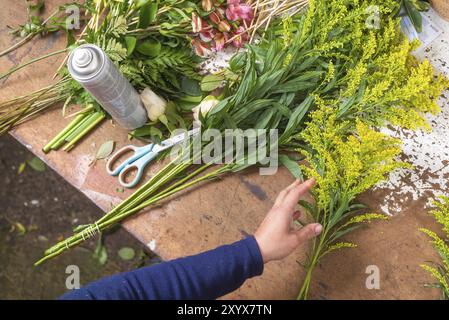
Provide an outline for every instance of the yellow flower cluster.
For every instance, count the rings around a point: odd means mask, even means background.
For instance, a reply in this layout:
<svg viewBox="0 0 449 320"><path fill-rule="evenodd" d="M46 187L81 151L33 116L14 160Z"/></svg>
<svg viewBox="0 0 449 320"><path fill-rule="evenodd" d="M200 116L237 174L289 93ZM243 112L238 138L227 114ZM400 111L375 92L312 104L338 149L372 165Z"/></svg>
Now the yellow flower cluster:
<svg viewBox="0 0 449 320"><path fill-rule="evenodd" d="M444 231L448 237L449 239L449 197L441 196L439 201L434 201L433 204L438 208L431 211L431 215L432 213L436 219L436 221L442 225Z"/></svg>
<svg viewBox="0 0 449 320"><path fill-rule="evenodd" d="M347 248L356 248L357 246L356 244L347 242L339 242L329 246L327 250L323 255L323 256L327 254L332 252L333 251L342 249Z"/></svg>
<svg viewBox="0 0 449 320"><path fill-rule="evenodd" d="M329 82L334 79L335 75L335 67L333 61L331 60L328 65L328 68L327 73L325 78L325 82Z"/></svg>
<svg viewBox="0 0 449 320"><path fill-rule="evenodd" d="M368 223L372 221L373 220L388 220L388 216L387 216L383 214L371 213L366 213L368 214L363 214L353 217L346 223L342 226L345 227L354 224L363 223L368 222Z"/></svg>
<svg viewBox="0 0 449 320"><path fill-rule="evenodd" d="M363 94L357 107L360 116L377 125L383 125L385 121L411 129L428 128L428 124L423 116L427 112L435 114L440 111L436 101L443 91L449 87L449 81L442 76L434 77L435 71L427 60L420 63L410 54L418 45L414 42L410 43L400 32L397 20L390 19L384 31L377 34L371 31L369 40L362 46L361 57L347 75L347 87L342 94L343 97L349 97L358 93L363 82L364 89Z"/></svg>
<svg viewBox="0 0 449 320"><path fill-rule="evenodd" d="M396 159L401 151L401 142L374 130L358 118L355 122L355 130L352 132L347 130L353 126L349 121L338 121L335 111L331 108L321 104L311 115L311 119L304 131L300 134L299 138L307 143L308 149L299 151L305 155L309 165L303 167L304 172L317 180L316 194L319 206L323 209L328 207L334 197L338 193L340 198L349 200L380 182L384 180L387 174L400 167L408 167L408 165Z"/></svg>
<svg viewBox="0 0 449 320"><path fill-rule="evenodd" d="M438 252L442 259L443 264L439 265L438 269L432 266L427 265L423 264L421 267L431 273L431 275L437 279L444 293L444 296L449 298L449 246L446 241L441 238L434 232L424 228L419 229L432 239L432 243L434 247ZM436 209L431 211L438 223L442 224L442 228L448 238L449 238L449 198L441 196L439 201L434 202Z"/></svg>
<svg viewBox="0 0 449 320"><path fill-rule="evenodd" d="M440 111L436 101L443 91L449 87L449 81L442 76L434 77L434 70L428 61L418 62L411 52L420 44L416 41L410 43L400 30L400 20L393 14L398 8L398 0L311 0L301 32L303 38L311 43L314 54L330 59L333 63L328 64L328 68L324 82L329 82L329 75L339 75L337 95L342 100L357 98L349 110L351 115L363 118L368 124L381 125L389 123L412 129L429 128L424 114L428 112L434 114ZM367 16L374 5L380 11L380 28L371 28L367 22Z"/></svg>
<svg viewBox="0 0 449 320"><path fill-rule="evenodd" d="M423 264L419 265L425 270L427 271L436 279L443 290L449 293L449 285L447 280L440 272L437 268L427 265Z"/></svg>

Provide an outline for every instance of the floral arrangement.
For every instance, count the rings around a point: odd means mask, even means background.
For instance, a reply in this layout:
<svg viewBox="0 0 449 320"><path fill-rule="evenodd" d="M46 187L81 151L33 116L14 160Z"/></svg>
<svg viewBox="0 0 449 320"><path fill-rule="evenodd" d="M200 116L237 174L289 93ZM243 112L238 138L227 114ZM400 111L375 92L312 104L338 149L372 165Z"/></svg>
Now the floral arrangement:
<svg viewBox="0 0 449 320"><path fill-rule="evenodd" d="M355 0L312 0L307 9L289 18L275 19L257 45L246 44L246 51L237 53L230 61L229 68L213 76L225 82L222 96L213 98L209 96L196 108L196 118L204 129L249 128L279 129L279 149L296 152L307 162L301 167L285 153L280 157L281 161L298 179L304 175L315 178L318 182L313 192L315 203L300 202L313 219L323 225L323 232L313 245L306 265L306 278L297 298L307 298L314 269L321 257L338 249L356 246L339 239L355 228L359 223L385 218L380 214L368 213L355 199L360 194L387 177L390 171L409 166L396 159L401 152L400 141L379 133L377 129L389 123L412 129L427 127L424 113L438 113L437 98L449 84L443 76L436 76L428 61L418 62L411 54L416 45L407 41L400 31L398 18L395 13L398 7L397 1ZM171 161L132 195L97 221L77 228L73 235L48 249L38 264L56 256L147 207L156 204L191 186L243 170L251 166L249 162L228 164L215 167L210 163L195 165L188 156L185 162ZM366 24L366 9L372 5L378 5L383 11L381 29L369 29ZM188 145L186 150L193 157Z"/></svg>
<svg viewBox="0 0 449 320"><path fill-rule="evenodd" d="M282 1L260 0L253 4L232 0L225 2L204 0L193 8L183 1L167 0L163 6L154 8L154 3L144 1L145 10L121 2L99 1L107 7L96 8L95 13L105 9L111 16L102 24L98 23L99 16L94 13L85 38L80 38L77 43L93 41L103 46L135 87L144 90L145 101L159 93L158 111L147 125L133 132L135 136L149 136L155 140L164 136L160 129L189 128L196 122L204 129L213 128L223 133L228 128L244 130L250 128L277 129L280 135L278 146L283 153L279 160L298 178L313 177L318 181L312 193L315 202L300 202L313 220L323 225L323 232L312 245L309 257L305 263L306 278L297 298L304 299L308 297L314 269L322 257L336 250L356 246L340 239L361 223L386 217L375 213L367 213L364 206L356 202L356 197L387 177L392 170L410 167L397 159L401 152L401 142L378 132L381 127L391 124L410 129L430 129L424 115L439 113L437 99L449 84L443 76L437 76L428 61L419 61L411 54L418 43L410 43L400 31L398 13L401 3L396 0L304 0ZM188 144L180 155L186 161L171 161L125 200L95 222L75 228L72 235L48 249L38 264L55 257L146 208L155 205L194 185L244 170L254 165L248 161L215 166L211 163L194 164L195 150ZM196 54L204 57L229 45L245 48L236 53L229 62L230 67L202 78L194 67L194 58L186 48L185 44L192 45ZM57 86L35 93L34 98L52 93L55 100L68 103L78 95L79 89L63 74ZM366 14L371 6L378 6L380 14L380 29L369 27ZM141 16L140 12L153 12L150 21ZM95 37L98 30L104 31L103 43ZM260 30L257 44L252 43L256 30ZM131 19L124 22L114 10ZM211 95L221 85L220 97ZM91 112L102 112L97 107L89 106ZM92 103L88 96L81 95L85 101ZM211 147L203 142L201 150ZM299 166L297 158L307 161ZM271 141L266 141L267 150L271 148ZM155 92L146 90L150 85ZM290 157L291 152L296 153L295 158Z"/></svg>
<svg viewBox="0 0 449 320"><path fill-rule="evenodd" d="M202 56L208 56L211 52L223 50L229 43L238 48L242 48L244 44L249 41L249 35L245 30L251 23L254 17L254 11L252 7L246 4L240 3L240 0L228 0L226 6L216 3L211 0L204 0L201 2L203 11L207 14L202 17L196 12L192 12L192 30L196 35L192 40L192 45L197 55Z"/></svg>

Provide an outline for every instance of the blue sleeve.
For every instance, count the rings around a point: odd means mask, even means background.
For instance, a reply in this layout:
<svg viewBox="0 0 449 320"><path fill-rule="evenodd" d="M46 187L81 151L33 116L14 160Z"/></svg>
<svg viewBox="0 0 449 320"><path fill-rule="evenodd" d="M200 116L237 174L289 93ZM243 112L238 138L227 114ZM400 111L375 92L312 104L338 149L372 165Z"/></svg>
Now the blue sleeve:
<svg viewBox="0 0 449 320"><path fill-rule="evenodd" d="M89 284L77 290L70 291L60 298L64 299L159 299L163 300L180 299L215 299L237 289L249 278L262 274L264 263L257 243L253 235L230 245L225 245L197 255L178 259L124 273L111 276Z"/></svg>

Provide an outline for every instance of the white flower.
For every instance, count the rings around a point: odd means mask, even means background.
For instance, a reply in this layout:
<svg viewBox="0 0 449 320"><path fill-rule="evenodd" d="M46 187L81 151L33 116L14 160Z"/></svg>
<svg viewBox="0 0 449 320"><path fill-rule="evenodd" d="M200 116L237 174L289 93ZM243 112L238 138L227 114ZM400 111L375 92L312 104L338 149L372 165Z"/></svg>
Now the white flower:
<svg viewBox="0 0 449 320"><path fill-rule="evenodd" d="M147 111L148 116L151 121L157 121L161 115L162 116L165 112L165 110L167 103L163 98L154 93L151 89L147 87L142 92L140 96L143 103Z"/></svg>
<svg viewBox="0 0 449 320"><path fill-rule="evenodd" d="M203 99L199 105L192 109L194 121L198 124L200 123L199 118L199 112L201 112L202 116L204 116L214 107L220 102L216 98L216 97L209 95Z"/></svg>

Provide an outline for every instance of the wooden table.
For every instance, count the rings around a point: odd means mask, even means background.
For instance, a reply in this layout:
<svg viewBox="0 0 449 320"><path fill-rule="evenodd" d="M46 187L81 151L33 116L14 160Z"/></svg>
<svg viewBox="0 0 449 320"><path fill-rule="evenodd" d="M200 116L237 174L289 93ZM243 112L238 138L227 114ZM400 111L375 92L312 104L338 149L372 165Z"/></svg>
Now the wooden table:
<svg viewBox="0 0 449 320"><path fill-rule="evenodd" d="M130 233L166 260L197 253L234 241L254 232L268 210L278 192L293 181L289 173L281 168L275 176L260 176L257 171L226 177L218 182L208 183L174 198L161 207L147 210L125 221L123 225ZM416 230L422 226L436 227L433 221L421 208L425 200L420 200L387 223L372 223L369 228L364 228L351 234L348 239L359 244L359 248L345 251L326 257L316 271L311 297L318 298L386 298L437 298L439 293L435 290L422 288L422 284L431 280L419 267L420 262L437 258L426 238ZM40 149L70 121L61 116L61 108L54 108L12 131L13 136L88 197L105 212L127 196L130 192L121 193L116 179L107 175L103 161L90 165L99 146L107 140L115 140L117 149L129 143L126 131L108 121L101 125L70 153L62 151L45 154ZM295 299L303 277L303 270L299 262L304 261L307 248L302 247L284 261L267 264L263 276L248 281L238 290L227 297L234 299ZM0 84L0 101L35 90L52 83L51 77L64 56L59 56L45 60L19 72ZM0 59L0 74L17 64L64 47L64 36L52 35L42 39L37 38L18 50ZM8 34L7 24L14 26L25 21L26 17L24 3L20 1L3 0L4 9L0 13L0 48L5 48L15 41ZM367 290L365 286L366 266L376 264L381 270L381 290ZM371 192L362 198L375 210L379 209L378 203L383 196L382 191ZM47 11L65 1L47 0ZM161 166L153 165L147 174L154 173Z"/></svg>

